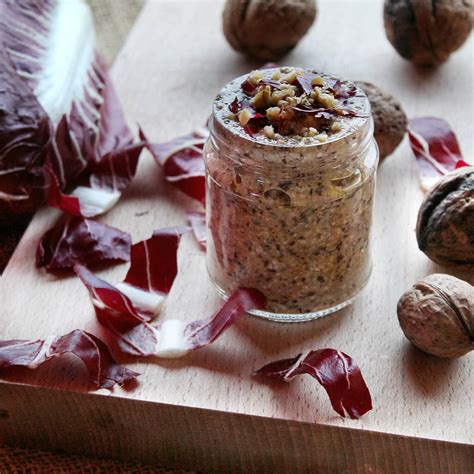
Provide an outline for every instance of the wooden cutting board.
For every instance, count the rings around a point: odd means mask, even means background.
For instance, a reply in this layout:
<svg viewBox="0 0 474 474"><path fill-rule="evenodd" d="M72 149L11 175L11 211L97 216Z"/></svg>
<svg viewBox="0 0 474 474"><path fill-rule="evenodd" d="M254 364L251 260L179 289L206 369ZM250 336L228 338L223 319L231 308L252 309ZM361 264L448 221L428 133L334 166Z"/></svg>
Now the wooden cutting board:
<svg viewBox="0 0 474 474"><path fill-rule="evenodd" d="M248 317L226 332L215 344L177 360L117 358L143 374L133 388L90 394L79 380L84 368L71 360L56 360L34 372L25 369L18 375L2 371L0 386L0 442L166 464L219 472L456 472L473 472L474 408L474 353L454 361L437 360L411 348L397 324L396 305L398 298L414 281L436 271L448 271L433 264L418 250L414 233L417 210L422 198L413 157L406 139L396 152L379 168L375 214L374 269L369 286L353 306L327 318L310 323L279 324ZM111 72L131 126L139 123L154 141L165 141L205 123L213 97L225 82L255 67L228 47L221 30L221 1L163 1L148 2ZM467 160L473 158L473 38L444 65L434 70L417 70L398 56L384 36L381 1L320 1L317 24L284 63L311 67L352 79L370 80L400 98L409 116L432 115L446 118L456 131ZM58 212L45 208L38 212L0 280L0 338L37 338L81 328L103 335L98 326L85 288L74 276L59 279L34 268L34 257L39 238L58 219ZM333 412L322 388L309 377L297 379L291 385L265 384L251 377L251 372L269 361L324 347L333 347L352 355L361 367L373 397L374 409L358 421L342 419ZM148 237L154 228L185 223L185 198L164 183L150 155L144 152L135 181L118 206L103 217L102 221L132 233L135 242ZM184 237L179 254L180 271L161 318L197 319L211 314L220 302L206 274L204 256L190 235ZM111 282L117 282L126 274L126 264L100 273ZM474 283L474 275L449 271Z"/></svg>

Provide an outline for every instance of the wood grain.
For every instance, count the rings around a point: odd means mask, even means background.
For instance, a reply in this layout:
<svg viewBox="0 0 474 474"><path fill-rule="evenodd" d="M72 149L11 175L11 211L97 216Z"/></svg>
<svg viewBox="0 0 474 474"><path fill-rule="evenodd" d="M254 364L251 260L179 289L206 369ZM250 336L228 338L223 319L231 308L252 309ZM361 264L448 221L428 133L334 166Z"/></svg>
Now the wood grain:
<svg viewBox="0 0 474 474"><path fill-rule="evenodd" d="M113 458L157 465L165 465L219 473L298 473L373 474L464 474L473 472L474 464L472 446L467 445L346 428L342 429L332 426L224 412L141 401L131 401L125 398L59 391L31 386L26 393L23 386L0 383L1 401L4 411L0 421L0 442L51 450L59 449L95 457ZM34 419L30 410L25 410L25 403L37 407Z"/></svg>
<svg viewBox="0 0 474 474"><path fill-rule="evenodd" d="M183 439L186 463L204 463L207 455L210 467L238 466L239 459L258 469L264 466L290 466L296 452L306 460L295 466L303 471L312 465L339 473L343 466L363 466L357 456L385 472L442 472L443 463L456 459L458 468L473 467L474 418L472 412L474 353L456 361L440 361L412 349L400 331L396 316L396 302L407 286L434 271L446 271L474 282L474 275L435 266L417 248L414 231L417 212L421 199L413 156L406 141L381 165L378 176L374 241L374 271L368 288L352 307L317 322L285 325L247 317L214 344L180 360L147 360L119 359L143 374L134 390L116 389L110 399L75 393L88 389L78 380L83 367L58 359L34 373L25 370L18 376L3 372L5 379L62 389L64 393L0 383L0 409L13 406L11 420L0 424L0 441L45 444L39 433L27 431L23 424L39 411L47 439L56 446L91 454L140 457L142 451L169 464L180 457L177 441ZM221 33L221 3L205 1L154 1L147 4L112 70L130 124L139 123L153 140L166 140L202 124L209 113L211 100L226 81L256 66L230 50ZM309 66L348 78L373 81L401 100L409 116L432 115L445 117L456 131L466 158L474 156L473 118L473 38L448 63L435 70L417 70L398 56L385 38L380 1L333 2L321 0L317 24L284 63L291 65ZM45 208L36 215L0 281L0 332L2 338L36 338L81 327L101 335L85 290L76 277L57 279L34 268L34 256L39 237L57 220L58 212ZM305 349L335 347L351 355L360 364L374 399L374 410L357 422L335 416L322 389L309 378L296 380L290 385L264 384L250 376L251 371L274 359L293 356ZM149 155L143 156L135 182L120 204L101 220L132 233L135 242L149 236L156 227L185 223L184 198L161 181L159 171ZM180 271L161 318L174 317L191 320L210 314L218 304L218 297L206 275L204 257L190 235L185 237L179 255ZM119 430L135 434L119 450L117 429L107 425L92 440L87 437L94 431L94 423L85 415L99 409L106 404ZM138 426L153 415L162 440L170 440L170 452L151 439L155 426L150 424L141 433ZM111 282L120 281L128 268L124 265L101 273ZM66 420L88 432L63 437ZM74 416L60 403L75 405ZM406 445L411 450L403 471ZM311 453L327 452L320 461ZM175 414L181 424L177 429L172 422ZM219 444L220 452L212 453L213 443ZM185 427L193 433L185 438Z"/></svg>

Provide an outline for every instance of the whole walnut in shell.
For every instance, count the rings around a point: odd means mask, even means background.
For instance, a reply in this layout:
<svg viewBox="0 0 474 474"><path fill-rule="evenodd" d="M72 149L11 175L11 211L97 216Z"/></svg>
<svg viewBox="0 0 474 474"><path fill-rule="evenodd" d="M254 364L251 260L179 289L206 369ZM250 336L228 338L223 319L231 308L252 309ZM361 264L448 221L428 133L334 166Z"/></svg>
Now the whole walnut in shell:
<svg viewBox="0 0 474 474"><path fill-rule="evenodd" d="M372 83L363 81L357 81L356 83L365 93L370 101L375 128L374 133L375 139L378 145L381 159L391 154L401 142L406 132L408 122L407 117L399 101L391 95L383 91Z"/></svg>
<svg viewBox="0 0 474 474"><path fill-rule="evenodd" d="M459 357L474 349L474 287L463 280L444 274L433 274L418 282L410 289L403 294L398 303L397 312L400 325L406 337L417 347L423 351L442 358L454 358Z"/></svg>
<svg viewBox="0 0 474 474"><path fill-rule="evenodd" d="M419 210L416 232L419 248L432 260L441 264L461 264L474 265L474 167L468 166L446 176L432 188L425 198Z"/></svg>
<svg viewBox="0 0 474 474"><path fill-rule="evenodd" d="M261 61L269 61L278 59L295 47L298 42L306 33L314 22L316 15L316 0L227 0L223 14L223 27L225 36L230 44L236 51L242 52Z"/></svg>
<svg viewBox="0 0 474 474"><path fill-rule="evenodd" d="M473 20L473 9L472 0L385 0L384 7L384 16L385 28L388 39L401 56L420 66L433 66L446 61L451 53L461 47L471 32Z"/></svg>

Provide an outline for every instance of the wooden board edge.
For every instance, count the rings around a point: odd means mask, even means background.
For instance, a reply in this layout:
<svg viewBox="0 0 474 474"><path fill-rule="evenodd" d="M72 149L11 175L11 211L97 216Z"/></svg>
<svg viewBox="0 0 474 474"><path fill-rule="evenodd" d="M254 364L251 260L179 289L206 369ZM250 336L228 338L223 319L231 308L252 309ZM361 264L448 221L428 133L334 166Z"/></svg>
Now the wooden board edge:
<svg viewBox="0 0 474 474"><path fill-rule="evenodd" d="M0 444L49 450L99 457L200 470L208 472L301 472L402 473L465 473L474 471L474 448L470 445L347 428L230 413L93 394L61 391L38 387L0 382Z"/></svg>

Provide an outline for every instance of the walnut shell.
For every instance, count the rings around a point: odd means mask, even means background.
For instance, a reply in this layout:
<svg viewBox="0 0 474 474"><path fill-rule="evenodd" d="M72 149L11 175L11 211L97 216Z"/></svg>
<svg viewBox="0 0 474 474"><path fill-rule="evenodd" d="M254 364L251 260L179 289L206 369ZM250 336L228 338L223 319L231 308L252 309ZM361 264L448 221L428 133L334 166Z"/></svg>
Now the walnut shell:
<svg viewBox="0 0 474 474"><path fill-rule="evenodd" d="M365 93L370 101L375 128L374 133L375 139L378 145L381 159L391 154L395 150L402 140L406 131L408 122L407 117L399 101L391 95L385 92L370 82L360 81L355 82Z"/></svg>
<svg viewBox="0 0 474 474"><path fill-rule="evenodd" d="M446 176L427 194L419 210L416 232L419 248L432 260L440 264L461 264L470 265L474 264L474 167L463 167L457 171Z"/></svg>
<svg viewBox="0 0 474 474"><path fill-rule="evenodd" d="M474 349L474 287L463 280L444 274L433 274L418 282L403 294L398 303L397 312L400 325L406 337L417 347L423 351L441 358L454 358L459 357Z"/></svg>
<svg viewBox="0 0 474 474"><path fill-rule="evenodd" d="M236 51L242 52L261 61L270 61L278 59L295 47L298 42L306 33L314 22L316 15L316 0L227 0L223 14L223 28L225 36L230 44Z"/></svg>
<svg viewBox="0 0 474 474"><path fill-rule="evenodd" d="M390 42L401 56L420 66L433 66L446 61L451 53L461 47L468 37L472 28L473 16L472 0L384 0L384 17L386 34Z"/></svg>

